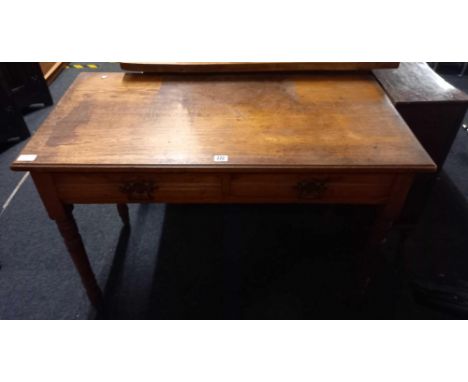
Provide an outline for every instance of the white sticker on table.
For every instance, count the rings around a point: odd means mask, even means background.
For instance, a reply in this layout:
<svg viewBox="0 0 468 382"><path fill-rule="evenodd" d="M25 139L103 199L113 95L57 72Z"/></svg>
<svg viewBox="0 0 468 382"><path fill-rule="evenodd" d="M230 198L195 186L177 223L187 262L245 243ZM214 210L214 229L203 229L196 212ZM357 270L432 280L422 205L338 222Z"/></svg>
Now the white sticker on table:
<svg viewBox="0 0 468 382"><path fill-rule="evenodd" d="M229 156L227 155L214 155L213 161L214 160L216 162L228 162L229 160Z"/></svg>
<svg viewBox="0 0 468 382"><path fill-rule="evenodd" d="M17 159L17 161L27 161L27 162L36 160L37 156L36 154L21 154Z"/></svg>

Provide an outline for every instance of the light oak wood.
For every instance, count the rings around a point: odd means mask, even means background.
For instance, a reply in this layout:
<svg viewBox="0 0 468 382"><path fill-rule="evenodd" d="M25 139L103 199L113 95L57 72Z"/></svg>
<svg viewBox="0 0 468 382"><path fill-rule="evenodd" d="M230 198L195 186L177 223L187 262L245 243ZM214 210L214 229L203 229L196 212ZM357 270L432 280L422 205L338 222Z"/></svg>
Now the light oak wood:
<svg viewBox="0 0 468 382"><path fill-rule="evenodd" d="M42 71L44 75L46 82L50 85L65 67L67 63L63 62L41 62L40 65Z"/></svg>
<svg viewBox="0 0 468 382"><path fill-rule="evenodd" d="M228 72L232 73L253 72L279 72L316 71L339 71L358 70L365 71L382 68L394 68L398 67L399 62L247 62L215 63L206 62L194 63L184 63L180 62L166 63L161 63L128 62L120 64L123 70L144 72L149 73L215 73L224 73Z"/></svg>

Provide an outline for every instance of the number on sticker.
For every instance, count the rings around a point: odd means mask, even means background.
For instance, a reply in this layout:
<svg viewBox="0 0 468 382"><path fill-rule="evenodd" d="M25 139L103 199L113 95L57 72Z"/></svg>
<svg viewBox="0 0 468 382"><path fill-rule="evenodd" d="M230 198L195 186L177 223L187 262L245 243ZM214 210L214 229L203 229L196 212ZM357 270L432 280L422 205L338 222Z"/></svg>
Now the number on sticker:
<svg viewBox="0 0 468 382"><path fill-rule="evenodd" d="M217 162L227 162L229 159L228 155L214 155L214 161Z"/></svg>
<svg viewBox="0 0 468 382"><path fill-rule="evenodd" d="M21 154L17 159L17 161L34 161L37 157L37 155L35 154Z"/></svg>

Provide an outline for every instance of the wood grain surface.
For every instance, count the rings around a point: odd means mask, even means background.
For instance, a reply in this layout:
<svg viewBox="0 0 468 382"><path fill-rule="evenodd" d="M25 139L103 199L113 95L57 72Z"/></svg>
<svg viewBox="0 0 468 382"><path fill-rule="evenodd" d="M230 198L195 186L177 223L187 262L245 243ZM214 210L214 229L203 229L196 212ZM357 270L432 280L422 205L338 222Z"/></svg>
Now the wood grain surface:
<svg viewBox="0 0 468 382"><path fill-rule="evenodd" d="M350 170L355 171L434 171L434 164L399 115L373 76L366 73L232 75L200 75L184 76L107 73L82 73L23 150L21 154L38 155L34 161L15 161L12 166L14 170L95 171L130 170L135 171L175 169L187 170L224 171L282 169L310 171ZM214 162L214 155L227 155L228 162Z"/></svg>
<svg viewBox="0 0 468 382"><path fill-rule="evenodd" d="M468 102L468 96L462 91L456 88L446 81L431 69L427 64L422 62L416 63L407 62L400 64L398 69L375 70L374 73L378 80L382 85L391 99L395 104L400 103L429 102Z"/></svg>
<svg viewBox="0 0 468 382"><path fill-rule="evenodd" d="M105 173L53 173L53 179L58 197L65 203L150 203L154 202L177 203L322 203L373 204L384 203L390 196L390 190L397 177L392 174L316 174L310 173L300 174L282 173L266 174L252 173L224 174L210 173L188 174L175 173L152 174L123 172L106 174ZM317 188L317 184L322 186Z"/></svg>
<svg viewBox="0 0 468 382"><path fill-rule="evenodd" d="M375 70L375 76L394 103L395 107L431 157L441 169L462 123L468 108L468 95L451 85L436 73L425 63L403 63L398 70Z"/></svg>
<svg viewBox="0 0 468 382"><path fill-rule="evenodd" d="M232 62L212 63L208 62L190 63L177 62L169 63L131 62L120 63L123 70L131 71L161 73L229 73L238 72L275 72L284 71L288 72L307 71L328 71L367 70L382 68L394 68L398 67L399 62Z"/></svg>

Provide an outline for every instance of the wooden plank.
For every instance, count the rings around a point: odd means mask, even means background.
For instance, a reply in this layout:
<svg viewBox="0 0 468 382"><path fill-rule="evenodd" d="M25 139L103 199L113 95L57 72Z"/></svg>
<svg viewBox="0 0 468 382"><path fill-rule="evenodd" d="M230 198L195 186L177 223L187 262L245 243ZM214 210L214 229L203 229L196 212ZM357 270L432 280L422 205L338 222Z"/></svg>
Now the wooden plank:
<svg viewBox="0 0 468 382"><path fill-rule="evenodd" d="M362 70L366 71L381 68L394 68L398 67L399 62L234 62L212 63L209 62L189 63L176 62L170 63L123 62L121 65L122 70L152 73L221 73L244 72L286 72L309 71L335 71Z"/></svg>
<svg viewBox="0 0 468 382"><path fill-rule="evenodd" d="M49 85L53 82L60 72L63 70L67 63L63 62L41 62L40 65L46 81Z"/></svg>
<svg viewBox="0 0 468 382"><path fill-rule="evenodd" d="M393 103L438 102L457 102L468 103L468 96L462 91L456 88L446 81L436 73L425 63L420 62L418 63L405 62L400 64L399 68L387 70L375 70L374 73L377 79L382 85L391 99Z"/></svg>
<svg viewBox="0 0 468 382"><path fill-rule="evenodd" d="M22 154L38 155L33 161L15 161L12 168L16 170L47 170L64 168L97 171L108 171L114 169L148 170L183 169L195 170L208 168L214 171L263 170L274 169L328 171L348 169L354 171L431 171L436 167L398 114L373 76L365 73L181 76L110 73L82 73L23 150ZM228 155L227 162L214 162L214 155Z"/></svg>

